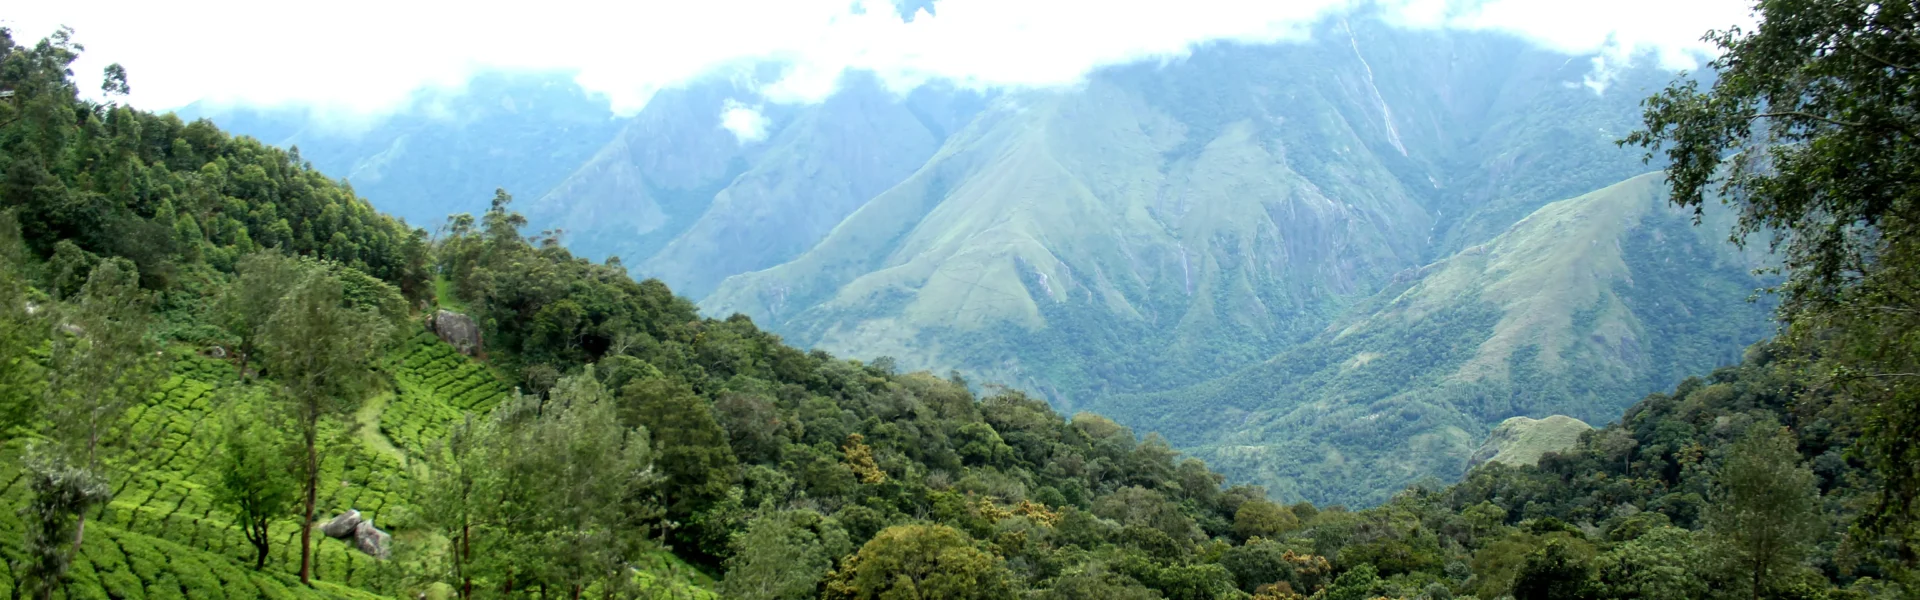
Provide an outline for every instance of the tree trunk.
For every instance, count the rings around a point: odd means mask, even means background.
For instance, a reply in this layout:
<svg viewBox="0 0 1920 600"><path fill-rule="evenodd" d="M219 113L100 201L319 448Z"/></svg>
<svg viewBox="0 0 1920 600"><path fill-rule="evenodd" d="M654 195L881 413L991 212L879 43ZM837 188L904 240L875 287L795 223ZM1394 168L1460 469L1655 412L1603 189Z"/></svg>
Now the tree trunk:
<svg viewBox="0 0 1920 600"><path fill-rule="evenodd" d="M471 554L471 523L463 523L459 544L460 552L460 560L463 581L461 599L472 599L472 589L471 576L465 572L470 568Z"/></svg>
<svg viewBox="0 0 1920 600"><path fill-rule="evenodd" d="M250 526L249 537L256 550L256 558L255 571L263 570L270 553L270 543L269 534L266 522L257 522Z"/></svg>
<svg viewBox="0 0 1920 600"><path fill-rule="evenodd" d="M311 535L315 514L317 490L317 452L315 438L316 419L309 418L304 436L307 452L306 491L304 509L305 522L301 534L302 553L300 575L302 584L310 586L312 577L312 552Z"/></svg>
<svg viewBox="0 0 1920 600"><path fill-rule="evenodd" d="M84 533L86 524L86 511L82 510L79 514L76 529L76 533L73 540L72 549L75 556L79 555L84 537Z"/></svg>

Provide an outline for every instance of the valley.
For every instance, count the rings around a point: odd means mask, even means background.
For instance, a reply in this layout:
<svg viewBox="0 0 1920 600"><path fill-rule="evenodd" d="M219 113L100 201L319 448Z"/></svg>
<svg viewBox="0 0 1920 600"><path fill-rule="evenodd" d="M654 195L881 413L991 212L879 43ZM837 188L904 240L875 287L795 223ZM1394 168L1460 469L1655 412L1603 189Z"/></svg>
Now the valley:
<svg viewBox="0 0 1920 600"><path fill-rule="evenodd" d="M63 6L24 9L105 25L98 55L63 25L39 37L0 17L0 588L21 600L635 598L778 600L1904 600L1920 588L1920 268L1920 195L1912 194L1920 8L1827 0L1756 0L1752 23L1678 43L1713 7L1662 6L1660 23L1616 22L1611 6L1508 4L1063 5L946 0L762 3L635 5L582 18L562 5L380 9L395 22L338 15L105 7L139 31ZM300 43L383 31L388 48ZM229 63L178 59L216 37Z"/></svg>
<svg viewBox="0 0 1920 600"><path fill-rule="evenodd" d="M1639 156L1614 144L1637 124L1640 97L1672 76L1650 64L1622 71L1601 91L1586 85L1588 62L1498 34L1408 30L1365 19L1321 22L1309 40L1264 46L1216 44L1177 61L1106 68L1071 89L979 92L933 84L898 94L873 77L849 74L835 94L817 105L766 104L734 80L712 78L662 92L583 162L519 162L528 187L516 190L531 223L589 257L617 256L634 276L658 278L715 318L740 313L797 345L915 370L957 371L975 385L1006 385L1044 397L1059 410L1104 412L1288 498L1372 505L1419 477L1458 478L1481 439L1506 417L1564 414L1597 423L1612 421L1635 397L1737 360L1742 349L1768 335L1767 307L1744 301L1763 281L1743 274L1761 264L1730 249L1724 212L1696 233L1644 189L1660 184ZM1421 341L1442 347L1329 379L1329 345L1352 363ZM1398 413L1416 429L1393 449L1352 452L1390 434L1355 418ZM745 102L758 106L766 130L752 140L722 126L722 115ZM449 206L446 200L375 188L365 193L382 207ZM1665 300L1703 315L1691 323L1648 321ZM569 134L525 143L575 147L589 138ZM1510 259L1490 265L1475 257L1503 244ZM477 105L511 89L473 89ZM1363 465L1375 477L1348 478L1345 469Z"/></svg>

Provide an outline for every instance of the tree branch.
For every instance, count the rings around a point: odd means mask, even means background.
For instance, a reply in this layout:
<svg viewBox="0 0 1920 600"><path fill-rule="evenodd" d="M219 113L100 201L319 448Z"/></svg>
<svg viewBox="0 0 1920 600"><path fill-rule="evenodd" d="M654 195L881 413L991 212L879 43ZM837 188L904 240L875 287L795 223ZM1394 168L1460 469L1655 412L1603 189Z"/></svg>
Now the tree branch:
<svg viewBox="0 0 1920 600"><path fill-rule="evenodd" d="M1830 118L1801 111L1774 111L1776 112L1758 113L1748 116L1747 120L1755 120L1765 118L1793 117L1820 121L1839 126L1850 127L1864 127L1863 123L1844 121Z"/></svg>

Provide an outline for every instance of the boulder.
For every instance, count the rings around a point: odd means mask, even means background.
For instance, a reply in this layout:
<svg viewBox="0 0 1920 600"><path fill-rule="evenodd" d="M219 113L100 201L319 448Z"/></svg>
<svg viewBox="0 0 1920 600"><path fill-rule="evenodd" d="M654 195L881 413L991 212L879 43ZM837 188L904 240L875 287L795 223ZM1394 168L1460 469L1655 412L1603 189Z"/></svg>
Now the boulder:
<svg viewBox="0 0 1920 600"><path fill-rule="evenodd" d="M384 560L389 559L390 553L391 535L375 527L371 521L361 521L354 531L354 542L357 549L362 552L377 559Z"/></svg>
<svg viewBox="0 0 1920 600"><path fill-rule="evenodd" d="M357 530L364 522L362 515L356 510L350 510L347 512L339 515L322 525L322 533L330 538L345 540L356 535Z"/></svg>
<svg viewBox="0 0 1920 600"><path fill-rule="evenodd" d="M463 354L476 357L483 349L481 334L477 325L471 317L442 309L435 312L428 320L428 327L441 339Z"/></svg>

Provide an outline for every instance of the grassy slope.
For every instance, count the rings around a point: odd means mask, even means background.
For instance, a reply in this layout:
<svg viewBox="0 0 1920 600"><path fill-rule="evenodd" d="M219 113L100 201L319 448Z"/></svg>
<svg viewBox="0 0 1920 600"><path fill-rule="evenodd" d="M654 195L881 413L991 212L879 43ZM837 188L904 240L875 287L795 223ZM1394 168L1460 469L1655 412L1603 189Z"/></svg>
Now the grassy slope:
<svg viewBox="0 0 1920 600"><path fill-rule="evenodd" d="M1560 452L1576 447L1582 434L1594 428L1582 421L1562 415L1553 415L1543 419L1534 419L1522 416L1509 418L1493 429L1480 449L1476 451L1470 462L1475 465L1487 462L1496 462L1517 466L1529 466L1537 464L1542 456L1551 452Z"/></svg>
<svg viewBox="0 0 1920 600"><path fill-rule="evenodd" d="M1423 269L1412 279L1394 286L1314 341L1227 378L1179 391L1126 397L1098 407L1135 426L1165 432L1229 475L1265 484L1284 495L1324 502L1370 503L1423 476L1455 477L1488 428L1511 416L1565 414L1595 422L1612 421L1631 399L1695 373L1738 360L1734 350L1765 335L1764 308L1740 300L1759 283L1746 273L1754 264L1750 255L1736 253L1707 228L1690 228L1687 215L1666 207L1658 175L1645 175L1584 196L1548 205L1493 240ZM1710 223L1724 223L1724 215L1710 215Z"/></svg>
<svg viewBox="0 0 1920 600"><path fill-rule="evenodd" d="M1611 142L1639 116L1632 93L1597 94L1579 84L1587 65L1501 36L1417 34L1357 21L1346 28L1335 22L1306 43L1264 47L1214 46L1174 63L1105 69L1077 90L1004 96L959 131L917 172L856 210L811 250L782 265L732 276L701 302L707 314L743 313L794 342L860 358L892 356L905 368L960 369L975 381L999 382L1042 393L1062 409L1075 410L1102 396L1174 389L1231 373L1315 335L1354 301L1387 286L1395 273L1484 241L1543 204L1628 178L1645 168ZM1646 68L1620 74L1620 90L1670 77Z"/></svg>
<svg viewBox="0 0 1920 600"><path fill-rule="evenodd" d="M1378 166L1355 162L1341 179L1307 181L1275 147L1275 136L1292 135L1251 121L1233 122L1196 148L1184 149L1187 127L1120 86L1095 84L1077 94L1047 94L1004 100L960 134L920 173L861 208L816 248L787 265L730 279L702 305L709 314L744 312L784 330L798 342L857 356L894 355L905 368L963 367L985 379L1027 385L1060 379L1027 370L1083 367L1098 360L1082 356L1059 361L1026 350L1046 345L1026 336L1079 319L1144 330L1156 339L1123 349L1141 358L1204 366L1250 361L1284 341L1319 328L1342 296L1360 293L1414 260L1414 239L1425 226L1418 208ZM1342 123L1305 123L1329 137L1342 135ZM1077 385L1112 378L1066 373ZM1167 368L1193 379L1216 373ZM1362 195L1333 192L1363 188L1384 190Z"/></svg>

